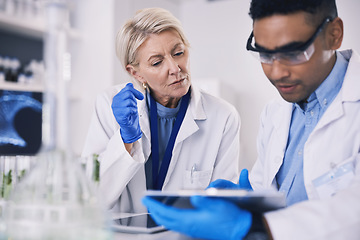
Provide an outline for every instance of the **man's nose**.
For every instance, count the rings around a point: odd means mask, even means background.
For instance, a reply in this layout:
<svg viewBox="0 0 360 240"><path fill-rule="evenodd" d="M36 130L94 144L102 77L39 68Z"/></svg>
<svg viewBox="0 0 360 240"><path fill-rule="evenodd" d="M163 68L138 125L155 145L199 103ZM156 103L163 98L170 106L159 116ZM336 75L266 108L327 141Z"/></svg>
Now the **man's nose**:
<svg viewBox="0 0 360 240"><path fill-rule="evenodd" d="M273 79L281 79L285 77L289 77L290 73L288 66L287 66L281 63L276 59L273 59L273 62L271 66L270 67L270 78Z"/></svg>

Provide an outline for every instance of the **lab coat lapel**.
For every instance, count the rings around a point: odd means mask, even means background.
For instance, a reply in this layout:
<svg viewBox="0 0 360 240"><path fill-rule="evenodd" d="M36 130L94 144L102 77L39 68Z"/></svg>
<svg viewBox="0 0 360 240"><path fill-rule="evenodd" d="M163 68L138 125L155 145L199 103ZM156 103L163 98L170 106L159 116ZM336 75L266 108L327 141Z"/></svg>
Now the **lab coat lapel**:
<svg viewBox="0 0 360 240"><path fill-rule="evenodd" d="M201 103L200 94L195 88L194 90L193 88L190 102L180 130L176 139L176 143L179 143L183 141L199 130L199 128L196 122L196 120L206 120L206 116L203 108Z"/></svg>
<svg viewBox="0 0 360 240"><path fill-rule="evenodd" d="M348 67L347 72L344 79L343 85L339 93L322 117L313 132L310 136L311 136L321 129L327 125L340 118L345 115L343 104L347 102L355 102L360 100L360 81L359 83L360 69L356 66L360 66L360 58L358 54L350 50L346 50L346 51L339 52L348 60L350 60Z"/></svg>
<svg viewBox="0 0 360 240"><path fill-rule="evenodd" d="M271 164L269 168L270 172L264 176L267 182L267 185L270 186L273 182L275 178L276 174L282 165L287 143L288 138L291 119L293 108L293 104L283 101L282 101L278 111L274 113L272 119L272 123L275 129L275 134L276 138L275 141L271 141L274 143L270 149L270 153L269 155Z"/></svg>
<svg viewBox="0 0 360 240"><path fill-rule="evenodd" d="M191 99L188 108L176 139L172 155L172 157L165 180L163 185L163 189L165 188L173 172L177 162L179 158L179 156L184 139L185 140L199 130L196 120L206 120L206 115L201 102L201 96L199 91L196 87L192 86Z"/></svg>
<svg viewBox="0 0 360 240"><path fill-rule="evenodd" d="M292 113L294 107L292 103L282 102L280 107L278 111L278 113L273 114L272 122L276 130L275 132L276 132L278 140L277 144L278 148L277 151L280 152L284 153L285 151L286 146L289 132Z"/></svg>

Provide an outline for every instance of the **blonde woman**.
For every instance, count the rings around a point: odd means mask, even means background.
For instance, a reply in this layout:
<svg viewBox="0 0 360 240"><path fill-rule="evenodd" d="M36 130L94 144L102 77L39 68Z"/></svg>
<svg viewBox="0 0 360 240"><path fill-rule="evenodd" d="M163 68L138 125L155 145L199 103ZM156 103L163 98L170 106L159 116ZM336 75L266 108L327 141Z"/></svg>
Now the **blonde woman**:
<svg viewBox="0 0 360 240"><path fill-rule="evenodd" d="M94 153L99 154L100 166L100 191L106 206L116 212L147 212L141 202L142 194L147 189L169 190L190 189L205 189L211 181L220 178L236 181L238 172L240 118L234 107L227 103L192 86L189 65L189 45L179 21L169 11L159 8L148 8L138 11L134 17L128 21L118 33L116 40L117 55L122 65L133 78L135 84L131 83L115 86L99 96L96 102L95 111L85 145L83 157Z"/></svg>

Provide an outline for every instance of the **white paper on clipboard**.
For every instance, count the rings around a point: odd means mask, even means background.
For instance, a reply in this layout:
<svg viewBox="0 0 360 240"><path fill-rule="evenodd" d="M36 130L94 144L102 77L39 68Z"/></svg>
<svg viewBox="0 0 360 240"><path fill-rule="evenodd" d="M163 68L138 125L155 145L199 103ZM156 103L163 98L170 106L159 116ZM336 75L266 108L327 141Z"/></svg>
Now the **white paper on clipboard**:
<svg viewBox="0 0 360 240"><path fill-rule="evenodd" d="M273 190L251 191L244 190L240 189L220 189L211 188L204 190L189 190L169 191L147 190L144 194L149 197L153 198L168 205L180 208L192 208L190 201L190 197L195 195L211 197L218 198L222 198L226 200L230 201L242 208L254 212L261 213L269 211L275 210L286 207L286 198L284 194L280 192Z"/></svg>

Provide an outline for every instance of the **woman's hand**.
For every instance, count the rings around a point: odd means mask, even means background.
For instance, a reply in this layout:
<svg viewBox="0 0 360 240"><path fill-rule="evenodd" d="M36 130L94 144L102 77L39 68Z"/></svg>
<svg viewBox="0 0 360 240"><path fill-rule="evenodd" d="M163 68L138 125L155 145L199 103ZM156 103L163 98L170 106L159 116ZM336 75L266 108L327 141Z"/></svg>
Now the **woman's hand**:
<svg viewBox="0 0 360 240"><path fill-rule="evenodd" d="M139 118L136 99L143 100L145 96L140 92L134 88L132 83L128 83L119 93L114 96L112 104L112 110L116 120L120 126L120 130L121 136L125 144L130 144L136 141L141 138L142 134L139 123Z"/></svg>

